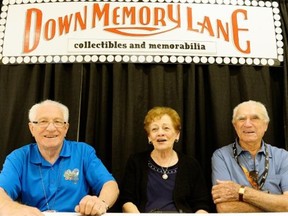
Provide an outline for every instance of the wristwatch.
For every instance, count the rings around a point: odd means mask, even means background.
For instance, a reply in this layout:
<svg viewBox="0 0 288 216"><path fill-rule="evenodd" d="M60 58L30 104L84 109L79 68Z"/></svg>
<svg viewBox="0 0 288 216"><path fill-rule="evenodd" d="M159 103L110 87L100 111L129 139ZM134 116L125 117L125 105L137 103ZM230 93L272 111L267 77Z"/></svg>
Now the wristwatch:
<svg viewBox="0 0 288 216"><path fill-rule="evenodd" d="M241 187L240 187L238 192L239 196L239 201L242 201L243 203L243 197L245 190L245 186L241 185Z"/></svg>

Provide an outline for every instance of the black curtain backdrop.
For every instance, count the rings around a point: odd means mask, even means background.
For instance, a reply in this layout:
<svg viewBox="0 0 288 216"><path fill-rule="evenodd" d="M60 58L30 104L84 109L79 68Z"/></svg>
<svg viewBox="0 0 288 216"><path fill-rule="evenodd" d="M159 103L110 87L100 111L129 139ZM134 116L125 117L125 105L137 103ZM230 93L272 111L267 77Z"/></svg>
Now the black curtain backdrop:
<svg viewBox="0 0 288 216"><path fill-rule="evenodd" d="M267 143L283 148L288 149L288 82L287 55L288 5L287 1L278 1L280 5L285 51L284 62L279 67L236 65L174 64L134 64L130 63L100 64L40 64L18 65L0 65L0 168L7 154L19 147L34 141L28 129L28 110L35 103L47 99L57 100L68 106L70 110L70 128L66 138L86 142L95 147L97 154L120 183L127 158L131 154L148 148L147 138L143 128L143 120L148 110L154 106L169 106L173 108L180 114L182 121L181 140L174 148L198 159L202 166L206 176L208 187L211 183L210 159L214 150L235 140L235 135L231 122L233 108L239 103L245 100L256 100L266 104L271 120L268 130L264 138Z"/></svg>

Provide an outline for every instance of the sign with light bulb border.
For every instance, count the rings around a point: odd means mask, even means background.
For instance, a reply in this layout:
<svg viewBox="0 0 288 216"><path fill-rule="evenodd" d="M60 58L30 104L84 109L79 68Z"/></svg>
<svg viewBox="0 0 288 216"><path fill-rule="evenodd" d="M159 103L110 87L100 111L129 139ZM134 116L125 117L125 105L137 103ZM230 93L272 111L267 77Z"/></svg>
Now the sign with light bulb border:
<svg viewBox="0 0 288 216"><path fill-rule="evenodd" d="M241 0L142 0L87 1L41 0L3 0L0 18L0 60L2 64L70 63L111 63L115 62L132 63L182 63L217 64L238 64L275 66L280 65L284 58L283 40L279 7L277 2Z"/></svg>

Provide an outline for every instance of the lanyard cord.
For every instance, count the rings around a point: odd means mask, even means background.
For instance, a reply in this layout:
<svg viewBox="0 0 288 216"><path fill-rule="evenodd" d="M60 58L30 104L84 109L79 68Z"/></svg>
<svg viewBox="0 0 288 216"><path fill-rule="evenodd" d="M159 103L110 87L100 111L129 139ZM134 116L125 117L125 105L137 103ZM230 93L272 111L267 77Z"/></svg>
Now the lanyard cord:
<svg viewBox="0 0 288 216"><path fill-rule="evenodd" d="M57 211L50 208L54 207L56 199L56 196L58 192L61 179L60 176L61 170L61 166L62 158L59 164L58 172L57 177L57 182L56 193L55 191L53 202L51 206L50 207L48 199L45 188L43 175L42 172L42 168L40 166L42 165L38 164L40 165L38 166L41 179L43 194L44 192L44 196L46 203L47 208L48 210L46 211L51 212L55 212ZM52 202L52 199L51 200Z"/></svg>
<svg viewBox="0 0 288 216"><path fill-rule="evenodd" d="M263 186L266 180L268 174L269 166L269 157L267 145L264 142L265 150L265 154L266 152L265 159L265 169L263 173L262 174L261 180L260 181L259 188L260 190ZM240 164L238 158L237 150L236 146L236 142L234 142L233 145L233 151L234 157L236 161L241 168L243 171L243 169Z"/></svg>

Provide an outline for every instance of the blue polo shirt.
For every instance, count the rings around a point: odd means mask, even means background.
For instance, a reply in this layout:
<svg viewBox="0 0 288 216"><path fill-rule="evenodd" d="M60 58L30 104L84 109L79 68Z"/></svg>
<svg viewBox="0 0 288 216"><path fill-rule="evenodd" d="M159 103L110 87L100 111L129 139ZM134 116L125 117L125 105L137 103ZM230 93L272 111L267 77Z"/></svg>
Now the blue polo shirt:
<svg viewBox="0 0 288 216"><path fill-rule="evenodd" d="M94 148L86 143L64 140L63 146L57 161L52 165L41 156L36 143L29 144L18 149L9 154L6 159L0 174L0 185L13 200L20 199L21 203L36 207L42 211L50 209L62 212L74 212L74 208L84 196L90 193L98 195L103 185L108 181L115 180L105 167L101 161L96 155Z"/></svg>
<svg viewBox="0 0 288 216"><path fill-rule="evenodd" d="M231 144L218 149L213 153L212 160L212 182L214 186L216 183L216 179L221 180L228 180L233 181L245 186L252 187L246 177L242 169L237 162L234 157L233 150L233 144ZM273 194L281 194L286 191L288 191L288 153L285 149L281 149L266 143L267 147L269 156L269 166L268 175L264 185L263 186L262 191L268 191ZM265 169L265 151L264 142L262 142L262 145L254 160L249 152L241 148L241 147L236 140L236 145L239 163L243 166L250 171L253 170L257 170L260 178Z"/></svg>

